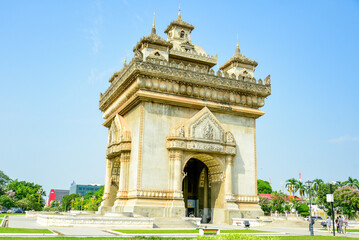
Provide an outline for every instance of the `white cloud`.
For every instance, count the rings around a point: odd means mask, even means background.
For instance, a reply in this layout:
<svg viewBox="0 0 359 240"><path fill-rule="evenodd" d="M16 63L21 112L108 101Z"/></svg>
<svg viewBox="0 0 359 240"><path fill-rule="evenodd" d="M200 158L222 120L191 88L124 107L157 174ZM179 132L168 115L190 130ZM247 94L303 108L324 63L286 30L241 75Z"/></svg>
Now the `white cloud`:
<svg viewBox="0 0 359 240"><path fill-rule="evenodd" d="M88 77L88 83L90 84L94 84L97 82L101 81L105 81L109 79L112 75L114 72L115 74L116 68L114 67L107 69L103 71L99 71L95 68L91 68L90 71L90 73Z"/></svg>
<svg viewBox="0 0 359 240"><path fill-rule="evenodd" d="M100 32L100 28L103 22L101 0L96 0L93 5L92 7L94 14L94 15L91 22L91 26L89 29L85 29L85 31L88 35L88 39L90 39L92 45L91 50L93 54L97 54L99 51L102 44L101 45Z"/></svg>
<svg viewBox="0 0 359 240"><path fill-rule="evenodd" d="M335 138L329 140L329 142L336 143L348 142L352 142L359 141L359 136L353 136L345 135L347 136L342 136Z"/></svg>

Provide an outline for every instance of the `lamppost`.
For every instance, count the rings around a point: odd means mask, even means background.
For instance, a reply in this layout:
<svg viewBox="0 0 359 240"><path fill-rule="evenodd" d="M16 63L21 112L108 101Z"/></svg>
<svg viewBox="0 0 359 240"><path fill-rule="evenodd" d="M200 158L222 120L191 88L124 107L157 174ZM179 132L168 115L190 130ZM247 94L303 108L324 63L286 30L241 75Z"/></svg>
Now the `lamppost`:
<svg viewBox="0 0 359 240"><path fill-rule="evenodd" d="M40 203L41 196L43 192L43 190L42 189L38 189L37 193L39 197L38 198L38 203Z"/></svg>
<svg viewBox="0 0 359 240"><path fill-rule="evenodd" d="M291 184L290 183L287 187L287 191L290 193L289 202L291 199L291 195L293 191L294 193L294 186ZM292 212L291 210L290 213L292 217ZM293 198L294 200L294 195ZM291 209L292 210L292 206Z"/></svg>
<svg viewBox="0 0 359 240"><path fill-rule="evenodd" d="M310 235L313 236L314 236L313 227L313 223L311 211L311 187L313 183L312 181L308 180L306 183L306 184L308 188L309 193L310 209L310 221L309 225Z"/></svg>
<svg viewBox="0 0 359 240"><path fill-rule="evenodd" d="M329 197L330 199L328 199L328 195L327 197L327 201L328 200L330 200L331 204L332 213L332 217L333 231L333 236L335 236L335 214L333 204L334 200L333 191L333 185L336 185L336 182L334 181L332 181L330 185L330 188L331 196Z"/></svg>
<svg viewBox="0 0 359 240"><path fill-rule="evenodd" d="M81 200L81 212L83 209L83 204L84 198L82 196L80 200Z"/></svg>

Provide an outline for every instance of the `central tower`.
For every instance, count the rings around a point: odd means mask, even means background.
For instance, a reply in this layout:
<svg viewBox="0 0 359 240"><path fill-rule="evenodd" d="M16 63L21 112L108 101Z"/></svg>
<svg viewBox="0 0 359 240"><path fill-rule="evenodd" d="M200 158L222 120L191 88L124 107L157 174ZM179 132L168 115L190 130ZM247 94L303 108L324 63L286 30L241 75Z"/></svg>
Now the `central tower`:
<svg viewBox="0 0 359 240"><path fill-rule="evenodd" d="M270 75L264 81L255 79L254 74L257 63L245 57L240 51L238 44L234 56L224 63L216 73L211 68L217 64L217 56L210 56L200 47L192 43L191 36L194 26L182 20L180 12L177 19L166 28L167 40L157 35L154 23L150 35L141 39L133 49L135 57L109 79L110 85L106 92L100 96L100 110L103 111L104 124L108 129L108 144L106 154L106 173L104 197L99 212L131 212L135 214L152 217L177 217L193 216L202 217L202 222L230 223L233 217L254 217L263 214L258 204L257 189L256 144L256 119L264 114L259 108L264 106L264 99L271 94Z"/></svg>

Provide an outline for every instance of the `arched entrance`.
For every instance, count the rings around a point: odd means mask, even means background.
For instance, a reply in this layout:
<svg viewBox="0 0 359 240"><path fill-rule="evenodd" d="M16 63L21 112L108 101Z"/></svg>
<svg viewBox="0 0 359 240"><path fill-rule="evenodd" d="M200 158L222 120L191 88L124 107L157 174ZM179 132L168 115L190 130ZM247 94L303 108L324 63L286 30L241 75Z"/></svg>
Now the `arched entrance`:
<svg viewBox="0 0 359 240"><path fill-rule="evenodd" d="M182 183L183 198L185 205L187 217L201 217L203 223L209 223L215 218L214 214L216 214L215 208L221 208L225 201L224 194L220 194L223 189L222 182L224 175L223 167L221 163L210 155L204 154L197 154L190 156L188 160L184 162L182 170L184 175Z"/></svg>
<svg viewBox="0 0 359 240"><path fill-rule="evenodd" d="M211 195L210 194L210 187L208 179L208 167L204 163L197 159L191 158L187 163L184 169L185 177L182 184L183 195L186 209L186 216L189 217L193 216L196 217L201 217L203 223L207 223L211 221L210 202Z"/></svg>
<svg viewBox="0 0 359 240"><path fill-rule="evenodd" d="M202 218L204 222L209 221L216 224L230 223L230 211L238 211L238 205L229 203L234 203L234 199L232 189L232 172L233 158L236 153L236 144L232 133L225 130L221 124L207 108L204 108L182 124L173 128L170 134L167 138L166 146L169 153L169 187L173 193L173 205L179 206L182 204L185 215L193 215Z"/></svg>

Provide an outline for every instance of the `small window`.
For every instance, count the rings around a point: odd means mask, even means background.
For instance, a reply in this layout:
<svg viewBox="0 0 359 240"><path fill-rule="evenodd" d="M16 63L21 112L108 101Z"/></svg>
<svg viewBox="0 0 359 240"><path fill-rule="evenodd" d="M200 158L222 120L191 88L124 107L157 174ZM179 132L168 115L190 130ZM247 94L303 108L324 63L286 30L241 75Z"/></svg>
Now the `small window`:
<svg viewBox="0 0 359 240"><path fill-rule="evenodd" d="M184 38L185 34L185 32L183 31L181 31L180 36L182 38Z"/></svg>
<svg viewBox="0 0 359 240"><path fill-rule="evenodd" d="M156 56L160 56L159 52L155 52L154 56L155 55Z"/></svg>

